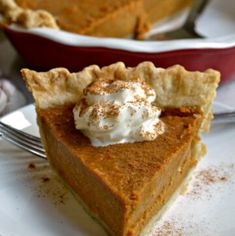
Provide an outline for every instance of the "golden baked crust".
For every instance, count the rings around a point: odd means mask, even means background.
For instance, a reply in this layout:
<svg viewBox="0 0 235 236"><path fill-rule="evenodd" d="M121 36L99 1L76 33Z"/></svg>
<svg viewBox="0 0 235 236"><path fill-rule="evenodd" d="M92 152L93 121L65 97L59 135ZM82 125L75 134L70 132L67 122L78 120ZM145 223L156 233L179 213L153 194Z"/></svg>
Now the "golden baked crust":
<svg viewBox="0 0 235 236"><path fill-rule="evenodd" d="M94 66L90 66L84 69L80 72L74 73L70 73L67 69L63 68L59 68L53 69L47 72L38 72L27 69L23 69L21 70L23 78L24 78L28 86L29 90L31 90L35 99L36 105L41 108L45 108L52 107L69 103L74 103L80 100L83 90L87 85L91 83L96 76L96 72L100 69L95 64Z"/></svg>
<svg viewBox="0 0 235 236"><path fill-rule="evenodd" d="M212 69L209 69L204 72L192 72L185 70L185 68L179 65L172 66L166 69L155 67L153 63L149 62L145 62L141 63L135 67L126 67L124 63L118 61L117 63L101 68L96 65L92 65L87 67L80 72L74 73L70 73L66 68L56 68L46 72L38 72L27 69L22 69L22 74L29 88L32 92L37 106L40 108L47 108L69 103L77 103L80 99L84 88L97 78L101 77L106 78L124 80L134 80L138 79L143 80L149 84L155 91L157 95L156 102L155 100L156 105L163 109L168 108L193 107L201 110L205 117L202 128L206 130L212 117L211 110L212 101L216 94L216 89L220 80L220 73Z"/></svg>
<svg viewBox="0 0 235 236"><path fill-rule="evenodd" d="M46 27L58 29L59 28L53 16L48 12L44 10L35 10L35 11L28 9L24 9L18 6L14 0L0 0L0 13L3 13L7 20L14 23L17 23L27 28L40 27Z"/></svg>

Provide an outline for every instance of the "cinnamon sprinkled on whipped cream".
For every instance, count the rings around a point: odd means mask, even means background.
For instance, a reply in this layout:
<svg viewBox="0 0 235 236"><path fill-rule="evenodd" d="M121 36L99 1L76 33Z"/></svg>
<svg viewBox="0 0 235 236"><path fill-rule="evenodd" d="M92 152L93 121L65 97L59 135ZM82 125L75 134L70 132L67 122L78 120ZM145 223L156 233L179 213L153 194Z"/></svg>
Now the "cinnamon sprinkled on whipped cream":
<svg viewBox="0 0 235 236"><path fill-rule="evenodd" d="M164 133L164 124L159 119L161 111L158 107L152 105L156 97L155 91L150 86L144 82L139 80L133 81L111 80L107 80L100 78L87 87L84 91L84 96L80 103L76 105L73 111L76 128L82 131L84 135L90 139L93 146L105 146L120 143L129 143L154 140L158 135Z"/></svg>

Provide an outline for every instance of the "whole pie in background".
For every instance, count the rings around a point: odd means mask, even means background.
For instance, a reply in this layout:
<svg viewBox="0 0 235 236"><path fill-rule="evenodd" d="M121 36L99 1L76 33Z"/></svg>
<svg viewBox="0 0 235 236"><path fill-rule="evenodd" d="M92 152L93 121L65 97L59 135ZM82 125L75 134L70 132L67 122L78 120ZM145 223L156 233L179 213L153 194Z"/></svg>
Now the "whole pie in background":
<svg viewBox="0 0 235 236"><path fill-rule="evenodd" d="M20 24L28 28L33 27L40 27L44 26L54 28L59 28L66 31L86 35L106 37L125 37L133 35L137 38L143 38L144 34L148 31L153 23L164 18L172 15L190 5L191 0L106 0L102 1L92 0L63 0L59 1L51 0L0 0L0 11L4 14L8 21Z"/></svg>

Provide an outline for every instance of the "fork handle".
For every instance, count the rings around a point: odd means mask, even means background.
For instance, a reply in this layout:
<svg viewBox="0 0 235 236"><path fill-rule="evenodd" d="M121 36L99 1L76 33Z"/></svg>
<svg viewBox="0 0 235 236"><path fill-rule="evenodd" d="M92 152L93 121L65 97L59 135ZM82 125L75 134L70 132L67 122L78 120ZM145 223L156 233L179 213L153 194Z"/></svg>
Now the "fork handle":
<svg viewBox="0 0 235 236"><path fill-rule="evenodd" d="M233 112L222 113L214 114L214 116L213 123L216 124L234 123L235 123L235 111Z"/></svg>
<svg viewBox="0 0 235 236"><path fill-rule="evenodd" d="M203 11L207 5L210 1L211 0L193 0L192 6L189 14L185 22L184 27L185 28L190 29L188 30L194 29L195 23L195 22L198 17Z"/></svg>

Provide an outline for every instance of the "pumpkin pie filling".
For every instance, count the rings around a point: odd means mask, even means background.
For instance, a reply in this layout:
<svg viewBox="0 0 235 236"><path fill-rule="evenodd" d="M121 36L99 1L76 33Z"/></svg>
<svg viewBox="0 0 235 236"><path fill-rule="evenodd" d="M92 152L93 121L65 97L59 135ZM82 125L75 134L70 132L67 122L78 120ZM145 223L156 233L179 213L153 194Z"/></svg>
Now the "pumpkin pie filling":
<svg viewBox="0 0 235 236"><path fill-rule="evenodd" d="M151 63L145 62L134 68L126 68L124 64L118 63L102 68L91 66L78 73L70 73L62 68L55 69L48 72L37 72L24 69L22 74L34 96L35 100L41 137L46 149L47 156L52 166L81 200L90 213L98 219L106 228L111 235L123 236L140 235L150 220L166 203L204 153L205 148L200 142L200 131L208 129L211 117L210 108L219 80L219 73L213 70L209 70L203 73L199 72L188 72L180 66L174 66L167 69L157 68ZM75 127L73 112L74 107L82 98L83 91L100 78L108 78L112 80L136 81L136 79L145 81L156 93L155 105L161 108L160 120L164 123L165 130L153 140L130 143L122 143L103 146L93 146L89 138Z"/></svg>
<svg viewBox="0 0 235 236"><path fill-rule="evenodd" d="M197 133L201 119L200 115L195 116L193 112L188 114L180 113L181 116L177 115L163 115L161 118L167 127L165 132L153 141L112 145L105 147L92 147L89 140L79 131L75 129L73 118L72 106L54 108L39 111L39 123L42 130L44 143L46 142L48 158L54 168L65 181L71 187L74 192L78 194L84 203L95 216L99 216L105 224L110 228L113 235L138 235L148 221L165 203L180 184L189 171L197 162L198 157L193 149L194 144L198 142Z"/></svg>

